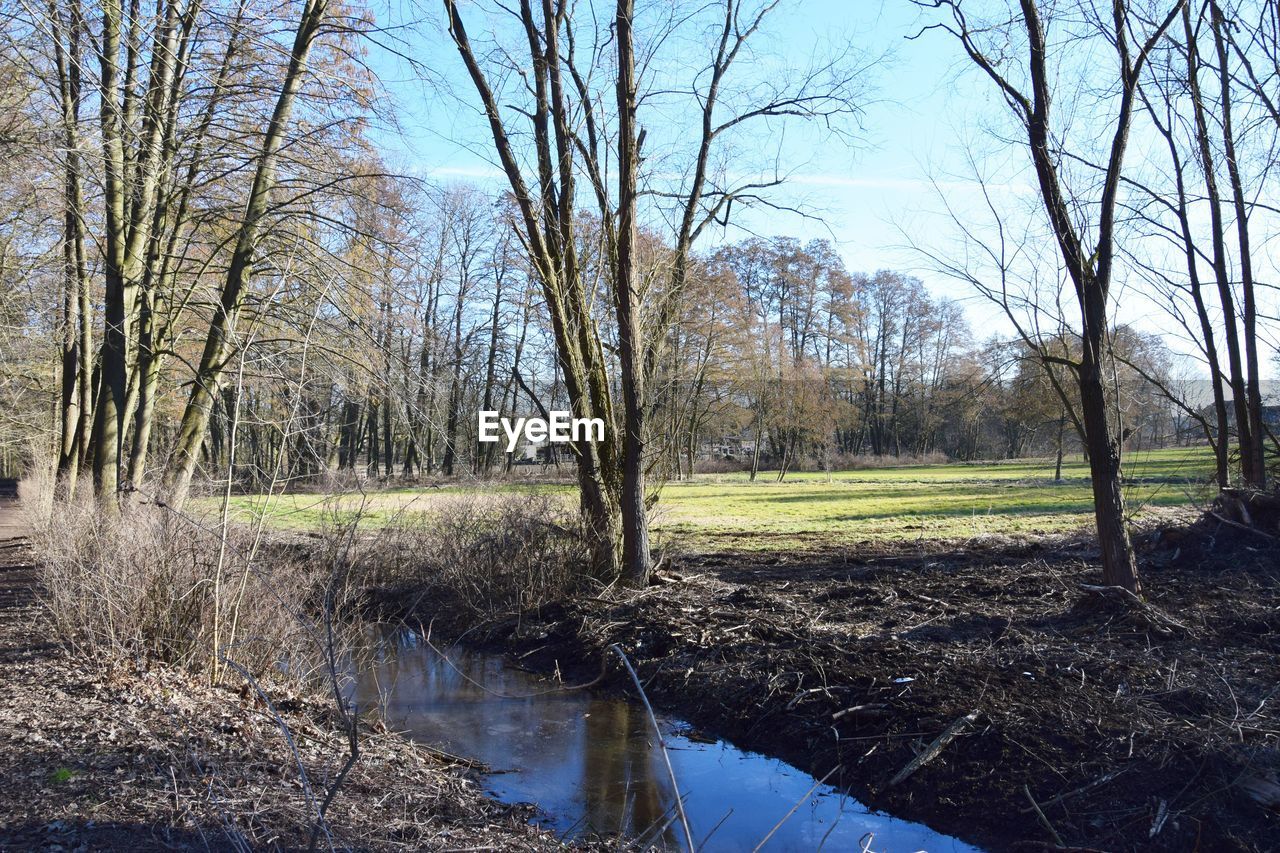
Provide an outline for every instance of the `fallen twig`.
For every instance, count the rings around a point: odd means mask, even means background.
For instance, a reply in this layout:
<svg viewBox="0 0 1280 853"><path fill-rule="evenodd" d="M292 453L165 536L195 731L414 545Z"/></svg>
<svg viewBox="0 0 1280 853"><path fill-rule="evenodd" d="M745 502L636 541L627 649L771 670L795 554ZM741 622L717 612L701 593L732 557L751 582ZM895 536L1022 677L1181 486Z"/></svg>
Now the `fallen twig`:
<svg viewBox="0 0 1280 853"><path fill-rule="evenodd" d="M279 727L287 745L297 766L302 787L309 810L313 810L318 808L300 753L288 725L269 697L249 671L240 664L224 656L221 660L226 666L235 671L244 678L263 703L267 706L273 719ZM323 814L317 811L317 820L314 826L324 831L328 837L328 829L323 820Z"/></svg>
<svg viewBox="0 0 1280 853"><path fill-rule="evenodd" d="M798 809L800 805L806 802L813 791L823 784L839 769L840 765L836 765L810 787L801 798L796 801L791 808L770 830L758 843L753 849L751 853L758 853L772 837Z"/></svg>
<svg viewBox="0 0 1280 853"><path fill-rule="evenodd" d="M885 703L868 703L854 706L832 713L832 721L838 720L846 716L888 716L891 712L889 706Z"/></svg>
<svg viewBox="0 0 1280 853"><path fill-rule="evenodd" d="M1149 837L1153 838L1161 832L1169 816L1168 802L1162 798L1159 802L1156 814L1149 832Z"/></svg>
<svg viewBox="0 0 1280 853"><path fill-rule="evenodd" d="M677 780L662 733L653 710L637 674L621 647L615 643L608 647L619 656L631 677L647 711L664 759L673 790L677 809L690 853L696 850L692 834L679 789Z"/></svg>
<svg viewBox="0 0 1280 853"><path fill-rule="evenodd" d="M1075 789L1055 796L1043 803L1045 807L1051 806L1091 790L1116 778L1124 773L1125 769L1110 772ZM1033 810L1029 807L1022 810L1025 814Z"/></svg>
<svg viewBox="0 0 1280 853"><path fill-rule="evenodd" d="M319 840L320 829L325 826L327 811L350 771L358 760L360 755L358 732L359 719L357 706L353 703L351 707L348 721L348 756L320 805L316 822L312 829L309 850L314 850Z"/></svg>
<svg viewBox="0 0 1280 853"><path fill-rule="evenodd" d="M1040 807L1036 802L1028 786L1024 783L1023 790L1025 795L1035 812L1040 823L1049 833L1058 847L1064 847L1065 845L1061 837L1049 821Z"/></svg>
<svg viewBox="0 0 1280 853"><path fill-rule="evenodd" d="M1194 633L1190 627L1150 604L1129 590L1119 586L1111 586L1087 584L1080 584L1081 590L1091 595L1117 598L1130 606L1143 617L1149 626L1160 633L1169 634L1176 630L1190 634Z"/></svg>
<svg viewBox="0 0 1280 853"><path fill-rule="evenodd" d="M904 781L921 768L936 758L950 742L976 721L980 714L977 709L959 718L949 726L921 753L898 772L888 783L888 787L893 787Z"/></svg>
<svg viewBox="0 0 1280 853"><path fill-rule="evenodd" d="M1273 542L1277 541L1277 537L1262 530L1255 526L1235 521L1228 518L1215 511L1209 510L1208 514L1219 521L1231 527L1250 532Z"/></svg>

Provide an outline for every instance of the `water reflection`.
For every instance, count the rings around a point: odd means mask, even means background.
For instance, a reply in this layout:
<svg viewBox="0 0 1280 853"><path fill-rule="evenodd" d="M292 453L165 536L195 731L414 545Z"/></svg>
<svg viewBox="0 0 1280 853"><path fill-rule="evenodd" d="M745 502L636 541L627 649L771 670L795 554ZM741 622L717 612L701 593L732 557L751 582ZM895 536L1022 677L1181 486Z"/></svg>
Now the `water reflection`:
<svg viewBox="0 0 1280 853"><path fill-rule="evenodd" d="M372 660L357 668L356 696L364 708L380 702L391 725L438 749L484 762L496 771L487 778L489 791L504 802L535 802L545 814L544 822L566 834L619 835L677 849L673 791L645 710L636 703L553 689L554 685L513 668L498 656L453 650L445 660L407 631L380 639ZM874 833L874 851L975 851L971 847L917 825L874 813L826 785L805 796L815 780L784 763L738 749L724 742L705 743L689 739L680 721L660 718L695 839L710 851L751 850L799 800L804 802L765 846L768 851L859 850L862 836Z"/></svg>

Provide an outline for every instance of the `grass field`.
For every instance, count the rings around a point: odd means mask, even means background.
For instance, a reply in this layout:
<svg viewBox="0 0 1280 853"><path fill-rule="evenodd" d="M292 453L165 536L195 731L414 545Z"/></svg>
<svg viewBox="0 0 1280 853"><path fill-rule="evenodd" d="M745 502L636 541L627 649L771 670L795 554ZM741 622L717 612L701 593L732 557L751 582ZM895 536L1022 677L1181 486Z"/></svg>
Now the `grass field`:
<svg viewBox="0 0 1280 853"><path fill-rule="evenodd" d="M1063 482L1054 484L1052 460L894 467L826 473L792 473L781 484L767 471L751 483L746 474L702 475L692 481L667 484L653 516L657 538L693 550L731 549L767 550L883 539L960 539L982 534L1029 535L1066 532L1092 523L1092 506L1087 465L1075 458L1064 465ZM559 493L572 502L573 488L562 485L493 485L384 490L330 497L310 494L235 497L233 507L240 518L264 517L270 526L292 529L315 528L330 519L363 509L366 524L378 526L402 514L419 512L476 491ZM1125 466L1128 504L1136 519L1154 507L1186 506L1203 500L1213 460L1205 448L1177 448L1127 456Z"/></svg>

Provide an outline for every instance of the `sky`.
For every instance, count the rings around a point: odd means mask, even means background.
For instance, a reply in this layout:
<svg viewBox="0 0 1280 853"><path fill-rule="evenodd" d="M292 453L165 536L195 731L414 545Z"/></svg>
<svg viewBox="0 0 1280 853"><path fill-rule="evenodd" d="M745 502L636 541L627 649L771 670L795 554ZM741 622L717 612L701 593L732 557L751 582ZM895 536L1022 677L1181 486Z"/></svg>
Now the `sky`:
<svg viewBox="0 0 1280 853"><path fill-rule="evenodd" d="M965 284L940 273L914 244L942 254L959 252L959 233L944 207L983 218L987 234L991 228L967 152L978 150L981 168L993 174L998 203L1020 222L1036 197L1025 170L1026 151L993 143L987 131L1005 108L989 80L972 69L951 37L937 30L914 37L939 14L919 9L907 0L785 0L769 21L760 62L802 62L836 44L856 44L870 56L884 56L868 76L868 91L860 124L852 141L791 129L784 141L768 140L786 159L791 177L774 195L782 206L806 208L818 218L770 210L747 211L736 218L736 228L707 234L701 248L751 235L831 239L852 272L892 268L919 275L934 295L962 302L977 340L1013 334L1013 328L1002 313ZM488 130L458 56L440 26L439 17L424 23L418 10L419 26L411 37L412 53L430 68L435 82L426 85L396 58L375 51L371 60L401 113L401 132L383 134L395 166L445 182L470 182L496 191L507 187L494 162ZM1164 310L1134 287L1118 291L1117 317L1147 331L1164 332L1172 326ZM461 5L474 41L484 35L484 16L466 0ZM1139 135L1131 146L1130 157L1139 160L1151 145ZM660 126L664 116L640 109L640 125ZM1186 343L1170 339L1175 350L1188 351ZM434 15L434 0L424 0L428 15ZM404 15L403 9L389 13L393 19ZM646 14L646 1L641 0L639 14ZM1276 375L1269 359L1266 374Z"/></svg>
<svg viewBox="0 0 1280 853"><path fill-rule="evenodd" d="M958 59L943 36L933 33L913 42L906 38L919 30L919 11L903 0L793 0L777 10L765 35L776 49L807 55L815 46L846 39L865 44L870 52L889 54L873 85L889 91L870 91L857 139L848 144L836 139L820 140L816 151L797 144L788 146L795 170L788 185L775 194L780 204L814 208L823 221L771 212L742 220L745 231L834 240L851 269L866 270L919 264L919 257L903 249L899 223L910 221L913 212L938 206L928 174L944 176L964 165L947 161L956 130L946 121L954 100L950 96ZM434 104L398 63L378 64L402 107L411 110L404 123L405 133L387 140L408 165L436 178L504 186L504 179L494 166L482 117L457 108L448 98ZM432 44L431 48L441 61L436 67L460 96L470 96L458 58Z"/></svg>

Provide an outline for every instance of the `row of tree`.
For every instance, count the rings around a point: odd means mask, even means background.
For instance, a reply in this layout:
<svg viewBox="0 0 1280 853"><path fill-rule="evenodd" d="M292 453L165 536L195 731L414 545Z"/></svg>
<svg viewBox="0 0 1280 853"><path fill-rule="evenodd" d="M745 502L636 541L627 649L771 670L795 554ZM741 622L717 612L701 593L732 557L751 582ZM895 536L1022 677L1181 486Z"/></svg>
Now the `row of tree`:
<svg viewBox="0 0 1280 853"><path fill-rule="evenodd" d="M860 86L856 55L843 50L765 85L743 73L751 43L776 4L752 7L730 0L643 29L644 55L637 62L632 7L623 2L603 18L551 0L493 7L479 47L469 38L462 9L445 1L439 26L449 35L489 124L494 150L509 185L496 216L465 200L433 199L444 214L423 225L415 207L426 198L411 181L389 179L366 133L381 105L377 81L363 63L364 37L375 31L370 11L308 0L280 5L247 1L165 0L153 5L60 0L38 6L15 2L4 6L7 114L6 150L19 165L7 187L16 196L6 228L6 280L59 336L58 476L69 494L85 470L105 507L150 482L153 440L169 428L156 412L177 387L179 400L159 470L166 501L181 507L200 460L219 445L235 451L243 413L287 412L286 426L269 442L249 428L253 442L299 459L319 458L308 423L319 416L309 365L323 346L369 394L342 402L338 465L348 467L379 442L384 466L394 451L393 406L410 401L408 464L456 467L467 333L476 331L469 291L484 277L493 291L485 400L498 393L496 354L507 276L526 278L520 323L541 322L543 346L574 413L615 424L604 442L577 448L578 477L597 574L647 577L647 383L657 371L665 329L674 320L700 234L738 208L763 200L778 178L737 180L725 166L746 129L772 122L838 120L852 113ZM668 66L684 83L646 94L694 109L695 144L669 156L676 173L659 194L673 224L658 237L640 226L640 78L668 38L675 58L698 40L708 65ZM392 315L406 300L421 303L408 334L397 334ZM430 270L418 254L425 231L440 240ZM388 380L396 361L405 386L395 400ZM509 75L509 58L524 52L520 76ZM436 397L444 398L445 423L433 422ZM608 350L599 325L606 317L613 334ZM687 138L673 122L669 142Z"/></svg>
<svg viewBox="0 0 1280 853"><path fill-rule="evenodd" d="M90 6L72 0L38 6L6 5L4 38L13 73L6 92L13 106L5 157L17 167L7 187L24 202L11 209L5 236L13 255L5 274L9 288L26 291L39 309L56 305L60 358L58 475L66 491L73 491L81 470L91 472L94 489L111 507L122 484L141 482L148 464L156 410L163 368L175 357L185 358L184 399L175 442L162 468L171 499L180 506L194 473L214 405L245 349L241 315L251 303L283 297L294 287L294 270L315 242L323 241L324 199L360 172L348 158L360 148L359 130L348 125L351 108L369 100L359 87L363 77L346 53L354 27L320 0L290 7L241 0L227 5L178 0L146 6L109 0ZM315 49L334 76L322 79L308 70ZM56 290L51 287L50 246L57 252Z"/></svg>

